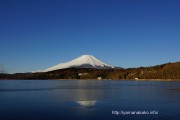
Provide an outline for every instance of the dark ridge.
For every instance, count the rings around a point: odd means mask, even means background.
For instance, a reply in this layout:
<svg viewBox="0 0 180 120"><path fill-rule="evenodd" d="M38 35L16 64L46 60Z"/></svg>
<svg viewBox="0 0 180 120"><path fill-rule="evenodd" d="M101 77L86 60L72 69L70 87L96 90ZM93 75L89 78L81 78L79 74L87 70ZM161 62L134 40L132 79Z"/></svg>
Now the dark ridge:
<svg viewBox="0 0 180 120"><path fill-rule="evenodd" d="M0 79L24 79L28 80L35 79L43 80L54 79L136 79L140 80L142 79L165 80L175 80L180 81L180 62L177 62L173 63L168 63L160 65L146 67L132 68L125 69L121 68L109 68L105 69L91 68L69 68L56 70L47 72L33 73L25 73L7 74L0 74Z"/></svg>

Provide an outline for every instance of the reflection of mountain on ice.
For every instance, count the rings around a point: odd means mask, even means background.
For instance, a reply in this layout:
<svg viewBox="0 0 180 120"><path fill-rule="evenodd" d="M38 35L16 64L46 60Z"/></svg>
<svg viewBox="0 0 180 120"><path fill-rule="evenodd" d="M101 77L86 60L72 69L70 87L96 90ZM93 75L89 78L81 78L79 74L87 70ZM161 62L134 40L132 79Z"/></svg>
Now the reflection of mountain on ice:
<svg viewBox="0 0 180 120"><path fill-rule="evenodd" d="M34 71L37 72L46 72L60 69L69 68L94 68L103 69L110 68L114 68L114 67L103 62L94 57L95 56L89 55L82 55L82 56L75 59L71 61L65 63L61 63L52 67L48 68L44 70Z"/></svg>
<svg viewBox="0 0 180 120"><path fill-rule="evenodd" d="M94 101L86 101L82 100L84 101L76 101L78 104L84 107L92 106L96 104L96 101L92 100Z"/></svg>

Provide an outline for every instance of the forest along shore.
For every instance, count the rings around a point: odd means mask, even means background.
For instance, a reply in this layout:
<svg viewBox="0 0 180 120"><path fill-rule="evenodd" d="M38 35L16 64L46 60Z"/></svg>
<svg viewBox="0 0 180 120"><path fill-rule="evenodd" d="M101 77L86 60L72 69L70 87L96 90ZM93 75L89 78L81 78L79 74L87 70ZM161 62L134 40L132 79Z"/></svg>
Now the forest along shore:
<svg viewBox="0 0 180 120"><path fill-rule="evenodd" d="M10 74L0 73L0 79L27 79L25 80L32 79L78 79L96 79L101 80L101 79L120 80L136 80L140 81L141 80L164 81L180 81L180 62L175 62L177 63L168 63L160 65L147 67L131 68L126 69L120 68L103 69L89 68L70 68L62 69L46 72L26 73L20 73Z"/></svg>

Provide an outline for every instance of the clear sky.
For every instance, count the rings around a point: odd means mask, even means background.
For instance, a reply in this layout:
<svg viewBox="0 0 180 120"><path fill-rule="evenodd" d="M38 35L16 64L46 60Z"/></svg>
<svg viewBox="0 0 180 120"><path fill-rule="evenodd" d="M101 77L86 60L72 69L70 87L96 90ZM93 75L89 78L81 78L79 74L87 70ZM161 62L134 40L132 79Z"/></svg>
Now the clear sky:
<svg viewBox="0 0 180 120"><path fill-rule="evenodd" d="M180 61L180 0L0 0L0 63L5 66L9 73L24 72L48 68L62 62L66 62L84 54L90 54L103 61L111 65L125 67L125 68L132 67L147 66L161 64L163 63Z"/></svg>

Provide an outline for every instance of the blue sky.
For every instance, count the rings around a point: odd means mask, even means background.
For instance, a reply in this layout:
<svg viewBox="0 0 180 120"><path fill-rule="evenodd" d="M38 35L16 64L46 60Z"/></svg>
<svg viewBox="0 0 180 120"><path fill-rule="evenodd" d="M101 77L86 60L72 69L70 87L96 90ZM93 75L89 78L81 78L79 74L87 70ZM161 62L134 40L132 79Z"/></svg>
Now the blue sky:
<svg viewBox="0 0 180 120"><path fill-rule="evenodd" d="M23 0L0 0L0 63L5 66L9 73L25 72L47 68L62 62L66 62L84 54L90 54L112 65L117 66L126 67L124 68L132 67L147 66L160 64L170 62L175 62L180 60L180 0L99 0Z"/></svg>

